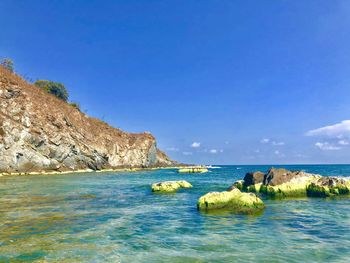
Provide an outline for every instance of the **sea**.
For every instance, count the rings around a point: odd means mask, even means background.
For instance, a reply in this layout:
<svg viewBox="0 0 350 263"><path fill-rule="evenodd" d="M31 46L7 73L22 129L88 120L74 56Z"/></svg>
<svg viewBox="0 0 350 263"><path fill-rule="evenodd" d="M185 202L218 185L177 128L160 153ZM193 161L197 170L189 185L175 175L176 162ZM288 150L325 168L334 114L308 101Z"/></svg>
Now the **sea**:
<svg viewBox="0 0 350 263"><path fill-rule="evenodd" d="M260 170L266 172L272 165L232 165L228 166L214 165L208 173L190 174L179 174L176 169L167 169L131 172L81 173L54 175L0 176L0 262L250 262L350 262L350 198L344 197L338 198L263 199L266 206L265 210L259 214L207 213L198 211L196 205L199 197L210 191L223 191L248 172ZM302 170L327 176L350 176L350 165L273 165L293 170ZM167 180L186 180L193 185L193 189L183 189L174 194L152 194L151 183Z"/></svg>

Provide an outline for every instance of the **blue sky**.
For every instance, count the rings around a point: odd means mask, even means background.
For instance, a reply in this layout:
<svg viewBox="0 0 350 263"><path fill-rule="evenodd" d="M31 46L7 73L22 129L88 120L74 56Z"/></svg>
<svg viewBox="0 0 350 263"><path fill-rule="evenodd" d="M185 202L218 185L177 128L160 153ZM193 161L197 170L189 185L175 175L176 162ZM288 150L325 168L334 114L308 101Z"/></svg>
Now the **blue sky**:
<svg viewBox="0 0 350 263"><path fill-rule="evenodd" d="M349 163L350 146L347 142L350 138L350 115L350 2L333 0L279 1L227 1L223 0L199 1L17 1L2 0L0 4L0 56L13 58L18 73L34 79L48 79L65 83L70 93L70 100L79 102L89 115L98 117L123 130L134 132L151 131L157 138L159 147L176 160L193 163L237 164L312 163Z"/></svg>

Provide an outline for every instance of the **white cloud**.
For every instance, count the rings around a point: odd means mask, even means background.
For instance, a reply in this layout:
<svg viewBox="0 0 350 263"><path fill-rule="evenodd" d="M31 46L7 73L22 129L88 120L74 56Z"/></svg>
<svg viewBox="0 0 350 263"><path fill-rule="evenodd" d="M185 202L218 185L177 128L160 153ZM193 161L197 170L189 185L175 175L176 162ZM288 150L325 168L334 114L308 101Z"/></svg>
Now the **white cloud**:
<svg viewBox="0 0 350 263"><path fill-rule="evenodd" d="M270 139L266 138L264 138L260 140L260 142L266 144L264 143L269 143Z"/></svg>
<svg viewBox="0 0 350 263"><path fill-rule="evenodd" d="M277 146L281 146L285 145L285 143L281 141L281 142L272 141L272 145Z"/></svg>
<svg viewBox="0 0 350 263"><path fill-rule="evenodd" d="M213 154L217 154L219 152L215 149L211 149L209 152Z"/></svg>
<svg viewBox="0 0 350 263"><path fill-rule="evenodd" d="M169 151L178 152L179 150L179 149L174 147L170 147L165 150Z"/></svg>
<svg viewBox="0 0 350 263"><path fill-rule="evenodd" d="M257 149L253 151L256 153L260 153L260 151L261 150Z"/></svg>
<svg viewBox="0 0 350 263"><path fill-rule="evenodd" d="M191 145L192 148L199 148L201 145L201 143L199 142L193 142Z"/></svg>
<svg viewBox="0 0 350 263"><path fill-rule="evenodd" d="M279 150L275 150L274 153L276 156L283 158L285 157L285 154L281 153Z"/></svg>
<svg viewBox="0 0 350 263"><path fill-rule="evenodd" d="M278 141L272 141L268 138L264 138L260 140L260 143L264 144L268 144L269 143L274 146L280 146L285 145L285 142L281 141L280 142Z"/></svg>
<svg viewBox="0 0 350 263"><path fill-rule="evenodd" d="M335 146L327 142L318 142L314 144L316 145L315 146L322 150L340 150L341 148L337 146Z"/></svg>
<svg viewBox="0 0 350 263"><path fill-rule="evenodd" d="M343 121L335 124L308 131L306 134L308 136L325 136L329 137L336 138L350 137L350 120L345 120Z"/></svg>
<svg viewBox="0 0 350 263"><path fill-rule="evenodd" d="M194 153L190 152L182 152L182 154L188 156L188 155L192 155Z"/></svg>
<svg viewBox="0 0 350 263"><path fill-rule="evenodd" d="M339 140L338 143L340 145L347 145L350 143L348 141L344 140Z"/></svg>

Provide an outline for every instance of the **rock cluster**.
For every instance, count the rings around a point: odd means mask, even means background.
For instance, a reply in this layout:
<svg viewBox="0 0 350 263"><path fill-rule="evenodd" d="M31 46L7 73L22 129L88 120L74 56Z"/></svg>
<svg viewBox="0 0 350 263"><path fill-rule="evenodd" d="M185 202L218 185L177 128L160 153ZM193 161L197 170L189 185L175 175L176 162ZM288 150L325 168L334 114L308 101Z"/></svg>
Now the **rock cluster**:
<svg viewBox="0 0 350 263"><path fill-rule="evenodd" d="M105 122L88 116L76 108L48 93L28 83L17 75L8 71L0 66L0 172L21 172L26 173L40 171L71 171L85 169L98 170L108 168L135 167L172 166L176 164L157 148L156 139L148 132L132 134L110 126Z"/></svg>
<svg viewBox="0 0 350 263"><path fill-rule="evenodd" d="M348 179L333 177L321 177L320 175L307 173L300 171L291 171L281 168L280 169L272 168L265 174L261 172L246 173L244 179L236 182L232 185L244 191L251 192L261 193L271 197L291 197L306 196L317 197L315 196L323 197L348 194L350 191L350 183Z"/></svg>
<svg viewBox="0 0 350 263"><path fill-rule="evenodd" d="M257 172L247 173L243 180L237 181L225 191L219 192L209 192L199 198L197 204L198 210L205 211L212 211L223 210L238 213L255 213L263 210L265 206L260 196L277 197L281 198L288 197L298 197L302 196L317 197L327 197L341 195L350 195L350 179L334 177L323 177L316 174L312 174L301 171L291 171L284 169L271 168L267 173ZM188 188L193 186L185 181L167 181L158 183L152 185L152 192L175 192L180 188Z"/></svg>

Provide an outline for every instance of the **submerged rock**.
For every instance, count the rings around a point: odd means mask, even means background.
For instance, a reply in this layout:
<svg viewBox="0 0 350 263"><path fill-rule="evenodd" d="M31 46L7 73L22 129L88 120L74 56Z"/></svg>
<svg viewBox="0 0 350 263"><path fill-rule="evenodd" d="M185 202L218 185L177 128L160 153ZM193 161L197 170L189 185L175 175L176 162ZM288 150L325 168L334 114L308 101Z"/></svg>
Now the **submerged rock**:
<svg viewBox="0 0 350 263"><path fill-rule="evenodd" d="M307 188L307 192L308 196L317 197L325 197L341 195L346 195L350 193L350 181L346 179L342 178L332 177L322 177L310 184Z"/></svg>
<svg viewBox="0 0 350 263"><path fill-rule="evenodd" d="M178 173L203 173L208 172L208 169L205 167L189 167L185 168L182 168L178 170Z"/></svg>
<svg viewBox="0 0 350 263"><path fill-rule="evenodd" d="M170 181L160 182L152 184L152 192L164 192L162 193L171 192L176 192L178 189L183 188L190 188L194 187L188 182L183 180L181 181Z"/></svg>
<svg viewBox="0 0 350 263"><path fill-rule="evenodd" d="M198 210L206 210L227 209L239 213L250 213L258 211L264 208L264 204L262 200L253 193L242 193L239 189L232 187L232 191L214 192L210 192L199 198L197 205Z"/></svg>

